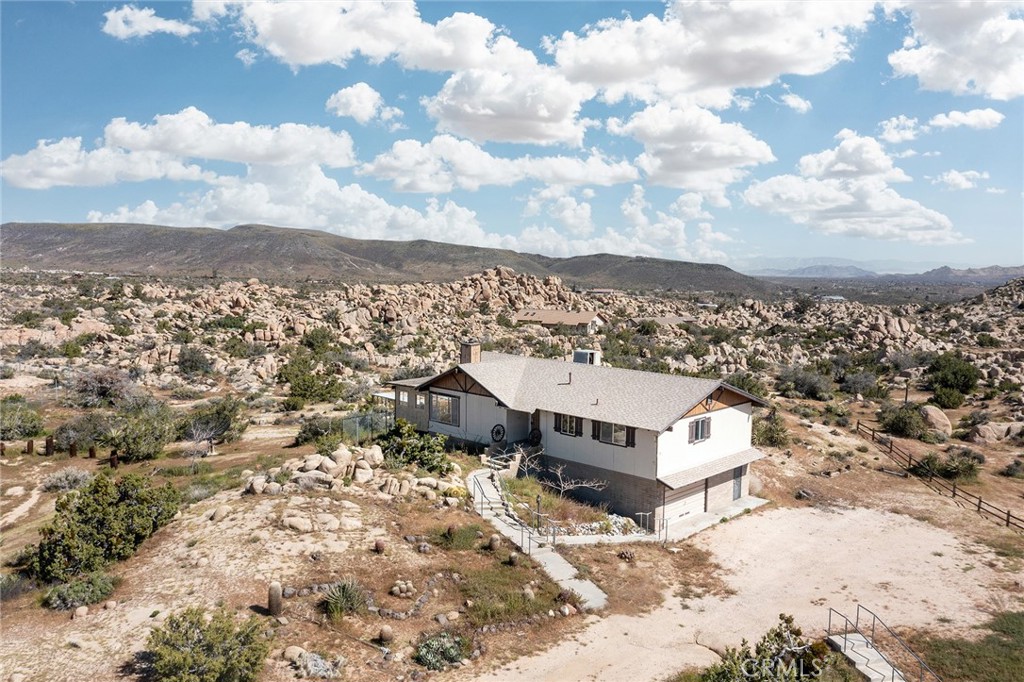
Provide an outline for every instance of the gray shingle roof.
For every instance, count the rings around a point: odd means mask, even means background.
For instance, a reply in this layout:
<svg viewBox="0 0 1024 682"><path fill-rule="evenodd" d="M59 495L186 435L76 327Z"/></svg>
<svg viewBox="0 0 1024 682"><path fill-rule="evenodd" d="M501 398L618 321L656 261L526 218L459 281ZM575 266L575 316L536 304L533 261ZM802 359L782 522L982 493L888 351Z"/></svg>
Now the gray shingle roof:
<svg viewBox="0 0 1024 682"><path fill-rule="evenodd" d="M515 316L516 322L550 325L562 324L572 326L590 324L597 316L606 321L602 313L595 311L584 311L580 312L544 309L522 309Z"/></svg>
<svg viewBox="0 0 1024 682"><path fill-rule="evenodd" d="M751 448L699 464L691 468L656 479L671 489L675 490L696 482L763 458L765 454L756 448Z"/></svg>
<svg viewBox="0 0 1024 682"><path fill-rule="evenodd" d="M529 412L539 409L661 432L665 430L712 392L724 384L721 380L695 378L555 360L526 357L483 351L480 363L461 363L456 369L467 374L509 408ZM420 388L424 388L433 380L428 380ZM756 403L763 402L751 396Z"/></svg>

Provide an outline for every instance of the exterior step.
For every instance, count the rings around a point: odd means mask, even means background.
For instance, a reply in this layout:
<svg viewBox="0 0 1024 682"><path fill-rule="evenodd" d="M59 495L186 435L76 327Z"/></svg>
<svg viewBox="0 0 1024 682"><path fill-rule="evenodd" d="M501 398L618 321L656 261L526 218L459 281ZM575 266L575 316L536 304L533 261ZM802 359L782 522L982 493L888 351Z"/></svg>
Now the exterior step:
<svg viewBox="0 0 1024 682"><path fill-rule="evenodd" d="M858 633L854 632L846 635L839 634L828 636L827 641L832 648L842 653L856 668L860 674L870 682L906 682L902 673L889 664L868 639Z"/></svg>

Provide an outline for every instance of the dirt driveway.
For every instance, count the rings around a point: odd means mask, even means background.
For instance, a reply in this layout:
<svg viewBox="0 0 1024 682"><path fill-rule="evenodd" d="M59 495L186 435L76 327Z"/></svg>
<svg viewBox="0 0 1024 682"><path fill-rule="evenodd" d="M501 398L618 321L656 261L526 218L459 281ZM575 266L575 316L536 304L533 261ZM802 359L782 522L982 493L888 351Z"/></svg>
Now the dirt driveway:
<svg viewBox="0 0 1024 682"><path fill-rule="evenodd" d="M951 533L906 516L868 509L779 508L737 519L705 531L692 541L710 552L726 572L724 580L735 593L724 598L706 597L683 603L671 596L662 606L647 615L599 618L577 637L543 653L474 679L568 682L574 680L664 680L669 674L688 666L703 667L717 659L713 651L738 645L741 639L755 640L777 621L778 613L792 613L808 635L825 629L829 607L852 614L858 602L872 609L891 625L960 631L987 619L986 608L1005 608L1009 595L996 586L1007 578L987 564L997 558L987 547L963 543Z"/></svg>

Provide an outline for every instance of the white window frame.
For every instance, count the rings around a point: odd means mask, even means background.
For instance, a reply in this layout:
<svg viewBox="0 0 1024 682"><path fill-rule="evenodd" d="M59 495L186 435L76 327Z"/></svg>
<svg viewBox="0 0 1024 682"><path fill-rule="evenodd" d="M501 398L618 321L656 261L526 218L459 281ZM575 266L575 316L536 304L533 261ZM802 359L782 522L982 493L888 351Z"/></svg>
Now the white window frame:
<svg viewBox="0 0 1024 682"><path fill-rule="evenodd" d="M555 431L563 435L575 437L582 436L582 417L556 413L555 424Z"/></svg>
<svg viewBox="0 0 1024 682"><path fill-rule="evenodd" d="M445 394L435 393L431 393L429 420L443 424L456 427L460 427L460 401L459 397ZM439 407L441 402L446 402L449 406L443 411L448 413L447 418L442 418L444 414L439 412Z"/></svg>
<svg viewBox="0 0 1024 682"><path fill-rule="evenodd" d="M416 398L416 403L415 405L417 409L422 409L426 407L427 403L426 396L422 393L417 393Z"/></svg>
<svg viewBox="0 0 1024 682"><path fill-rule="evenodd" d="M627 430L627 426L608 422L602 422L600 432L600 442L624 447L626 446Z"/></svg>
<svg viewBox="0 0 1024 682"><path fill-rule="evenodd" d="M407 405L409 402L409 396L408 391L400 390L399 393L399 402L404 405Z"/></svg>

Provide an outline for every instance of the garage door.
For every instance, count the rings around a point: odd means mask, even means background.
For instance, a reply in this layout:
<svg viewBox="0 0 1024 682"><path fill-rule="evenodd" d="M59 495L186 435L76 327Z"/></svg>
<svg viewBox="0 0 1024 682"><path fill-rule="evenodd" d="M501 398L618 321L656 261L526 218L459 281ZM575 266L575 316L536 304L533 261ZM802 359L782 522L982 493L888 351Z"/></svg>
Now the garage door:
<svg viewBox="0 0 1024 682"><path fill-rule="evenodd" d="M668 523L680 518L694 514L699 514L705 512L705 481L698 482L667 493L665 499L664 517Z"/></svg>

